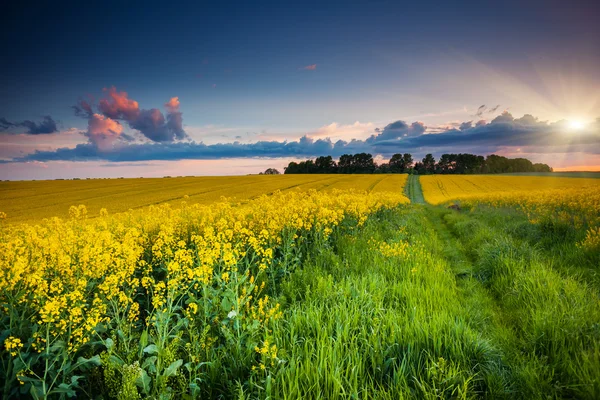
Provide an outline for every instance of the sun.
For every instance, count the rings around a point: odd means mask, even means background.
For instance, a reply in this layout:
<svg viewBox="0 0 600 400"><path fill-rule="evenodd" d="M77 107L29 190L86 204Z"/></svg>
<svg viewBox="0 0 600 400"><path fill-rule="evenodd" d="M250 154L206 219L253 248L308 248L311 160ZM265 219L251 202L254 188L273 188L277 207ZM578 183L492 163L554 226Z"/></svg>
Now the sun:
<svg viewBox="0 0 600 400"><path fill-rule="evenodd" d="M585 123L583 121L574 119L568 121L568 127L572 130L580 130L584 128L585 127Z"/></svg>

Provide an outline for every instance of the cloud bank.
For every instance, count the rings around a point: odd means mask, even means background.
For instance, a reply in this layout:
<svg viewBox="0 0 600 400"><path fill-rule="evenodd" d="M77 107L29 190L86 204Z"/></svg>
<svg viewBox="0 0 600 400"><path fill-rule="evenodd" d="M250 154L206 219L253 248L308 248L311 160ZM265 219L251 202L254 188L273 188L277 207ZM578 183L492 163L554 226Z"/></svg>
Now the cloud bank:
<svg viewBox="0 0 600 400"><path fill-rule="evenodd" d="M600 154L600 118L586 126L582 131L570 131L565 120L552 123L541 121L529 114L516 119L509 112L504 112L488 123L467 121L453 128L435 134L427 132L427 127L421 122L394 121L381 129L375 129L375 133L363 140L354 139L334 141L328 138L315 139L305 136L296 141L260 141L253 143L227 143L207 144L190 141L176 141L177 135L169 136L169 140L160 140L137 142L132 139L120 140L124 135L122 127L118 120L127 121L132 126L142 126L145 132L151 131L154 126L167 126L170 118L177 118L179 103L178 98L172 98L165 106L168 112L166 121L153 110L140 110L136 102L128 99L126 94L114 92L118 99L109 100L100 110L104 114L93 114L89 119L87 135L91 141L72 148L63 148L51 151L37 151L28 155L3 162L62 161L79 161L96 160L116 162L128 162L158 160L211 160L223 158L264 158L309 157L324 155L339 156L346 153L369 152L387 157L400 152L412 152L416 154L448 152L475 152L481 154L488 154L511 147L529 153L573 153ZM152 120L147 127L140 121Z"/></svg>

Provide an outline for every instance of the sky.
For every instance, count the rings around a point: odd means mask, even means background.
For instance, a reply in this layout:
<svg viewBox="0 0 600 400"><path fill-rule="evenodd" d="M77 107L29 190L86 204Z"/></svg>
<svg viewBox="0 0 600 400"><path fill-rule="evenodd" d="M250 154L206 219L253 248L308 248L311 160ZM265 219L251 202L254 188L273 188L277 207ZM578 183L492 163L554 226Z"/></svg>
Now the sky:
<svg viewBox="0 0 600 400"><path fill-rule="evenodd" d="M558 170L600 170L600 1L507 1L488 3L478 1L250 2L104 2L19 2L4 6L0 42L4 55L0 77L0 179L36 179L250 174L272 167L281 169L290 162L323 155L369 152L382 162L395 153L411 152L416 160L427 154L459 153L496 154L546 163Z"/></svg>

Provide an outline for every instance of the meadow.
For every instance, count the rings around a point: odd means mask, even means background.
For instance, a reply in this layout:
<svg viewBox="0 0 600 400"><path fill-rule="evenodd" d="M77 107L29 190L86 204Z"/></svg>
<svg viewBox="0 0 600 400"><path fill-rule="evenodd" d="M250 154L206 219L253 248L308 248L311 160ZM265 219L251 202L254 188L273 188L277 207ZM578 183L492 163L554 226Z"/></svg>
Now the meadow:
<svg viewBox="0 0 600 400"><path fill-rule="evenodd" d="M141 183L154 201L144 204L142 187L118 186L125 181L38 182L52 198L52 185L87 185L95 206L70 206L64 218L47 218L47 208L33 224L3 223L0 233L0 289L2 398L29 398L166 399L482 399L595 399L600 397L600 179L502 176L355 176L314 175L289 177L173 178ZM105 199L122 199L124 204L88 211L102 205L102 182L109 183ZM10 193L14 200L35 197L34 192L21 192L15 184ZM160 188L169 185L175 200L168 201ZM201 192L211 186L224 200ZM3 190L3 207L13 204Z"/></svg>

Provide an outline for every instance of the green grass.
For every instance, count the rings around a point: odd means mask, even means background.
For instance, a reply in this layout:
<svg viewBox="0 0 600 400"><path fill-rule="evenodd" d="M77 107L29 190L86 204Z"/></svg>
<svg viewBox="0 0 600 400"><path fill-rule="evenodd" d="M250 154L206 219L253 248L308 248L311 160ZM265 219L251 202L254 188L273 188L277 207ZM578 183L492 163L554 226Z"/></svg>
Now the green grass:
<svg viewBox="0 0 600 400"><path fill-rule="evenodd" d="M401 398L437 399L442 398L505 398L518 399L571 398L594 399L600 395L600 315L598 287L587 283L576 270L590 265L572 265L570 269L555 269L563 260L551 250L534 244L496 223L503 213L508 213L513 225L527 222L510 211L480 210L470 213L429 206L411 206L393 212L381 213L356 234L336 237L330 246L310 255L301 268L282 284L279 297L286 306L284 320L271 332L285 362L270 382L269 393L259 391L259 397L290 399ZM390 243L408 241L411 245L408 256L384 257L373 244L373 239ZM570 252L578 251L572 241Z"/></svg>
<svg viewBox="0 0 600 400"><path fill-rule="evenodd" d="M406 196L410 199L411 203L416 204L425 204L424 198L418 175L409 175L407 182L404 189Z"/></svg>

